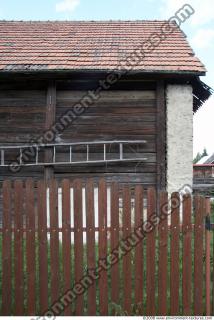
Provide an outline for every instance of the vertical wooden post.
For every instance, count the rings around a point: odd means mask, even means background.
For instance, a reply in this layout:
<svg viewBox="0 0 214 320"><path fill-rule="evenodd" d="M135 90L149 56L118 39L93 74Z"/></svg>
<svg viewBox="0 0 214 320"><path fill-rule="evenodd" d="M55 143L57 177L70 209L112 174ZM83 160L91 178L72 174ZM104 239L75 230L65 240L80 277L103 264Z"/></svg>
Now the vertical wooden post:
<svg viewBox="0 0 214 320"><path fill-rule="evenodd" d="M49 82L47 90L47 96L46 115L45 128L46 132L52 129L50 128L54 125L56 118L56 82L53 80ZM54 178L54 170L53 166L46 166L44 169L44 174L45 180L46 182ZM51 162L53 158L53 150L50 149L52 148L46 148L45 153L45 162ZM54 142L55 138L51 141L47 141L50 143ZM47 135L51 137L51 134Z"/></svg>
<svg viewBox="0 0 214 320"><path fill-rule="evenodd" d="M160 223L158 227L159 252L158 263L158 315L165 316L167 315L167 287L168 285L167 280L167 275L168 269L167 271L168 257L168 220L166 216ZM166 211L168 211L168 194L165 192L161 192L160 195L160 202L158 203L160 210L160 214L162 215L166 215Z"/></svg>
<svg viewBox="0 0 214 320"><path fill-rule="evenodd" d="M123 270L124 292L124 310L127 315L131 315L131 307L132 297L131 295L132 289L131 268L131 253L130 251L125 253L127 254L123 256ZM126 184L123 188L123 219L122 217L123 223L123 239L125 239L129 237L131 233L131 191L129 186Z"/></svg>
<svg viewBox="0 0 214 320"><path fill-rule="evenodd" d="M26 201L25 199L26 207L26 250L27 272L27 292L28 290L27 299L27 315L35 316L36 311L36 245L35 241L36 239L35 216L35 208L34 193L35 191L34 186L34 182L31 178L26 181Z"/></svg>
<svg viewBox="0 0 214 320"><path fill-rule="evenodd" d="M211 282L210 276L211 274L211 270L210 266L211 262L210 258L211 256L211 249L210 245L211 243L210 224L210 198L208 197L207 196L205 200L206 226L206 316L210 316L211 314L211 286L210 288Z"/></svg>
<svg viewBox="0 0 214 320"><path fill-rule="evenodd" d="M153 228L150 232L147 232L146 239L146 293L147 297L146 298L146 315L149 316L155 316L156 312L155 301L155 264L156 260L155 257L156 237L156 233L157 229ZM157 196L155 191L154 188L148 188L147 193L147 220L151 222L152 218L156 212L156 210Z"/></svg>
<svg viewBox="0 0 214 320"><path fill-rule="evenodd" d="M24 282L23 259L23 212L24 208L23 204L24 200L23 195L23 182L20 180L16 180L14 183L14 240L14 278L15 286L14 290L15 308L14 314L17 316L22 316L24 313Z"/></svg>
<svg viewBox="0 0 214 320"><path fill-rule="evenodd" d="M143 252L143 240L141 240L138 244L135 249L135 298L135 302L139 315L143 315L143 283L144 279L143 277L144 273ZM139 230L140 229L141 230L143 222L143 209L144 191L142 185L138 185L135 189L135 228Z"/></svg>
<svg viewBox="0 0 214 320"><path fill-rule="evenodd" d="M165 190L166 186L166 150L165 146L166 136L166 118L165 97L165 87L164 82L165 81L161 80L157 82L156 94L157 106L156 131L157 133L156 141L157 155L157 189L160 190Z"/></svg>
<svg viewBox="0 0 214 320"><path fill-rule="evenodd" d="M95 210L94 205L94 183L93 179L88 179L86 185L86 225L87 247L87 265L88 271L94 270L96 267L96 262L95 241L95 218L94 214ZM91 316L95 316L96 314L96 283L94 282L90 287L88 290L88 315Z"/></svg>
<svg viewBox="0 0 214 320"><path fill-rule="evenodd" d="M71 233L71 204L70 185L70 181L68 180L63 180L62 183L62 237L63 269L63 292L67 292L71 287ZM72 316L71 305L68 305L66 309L64 311L64 316Z"/></svg>
<svg viewBox="0 0 214 320"><path fill-rule="evenodd" d="M192 199L190 194L185 194L183 197L182 223L183 240L182 263L182 294L183 316L191 316L192 312L192 271L193 273L192 266Z"/></svg>
<svg viewBox="0 0 214 320"><path fill-rule="evenodd" d="M60 288L59 281L60 277L59 262L59 239L58 226L59 228L58 221L58 184L56 180L51 180L49 184L49 196L50 218L50 259L51 281L51 300L52 304L56 301L60 295Z"/></svg>
<svg viewBox="0 0 214 320"><path fill-rule="evenodd" d="M119 196L120 198L119 191L119 186L117 182L112 182L111 185L111 249L112 251L117 248L119 241ZM111 271L111 299L115 304L119 304L120 286L120 278L119 274L120 272L119 267L119 263L116 263L112 266ZM117 258L119 258L119 254L117 254Z"/></svg>
<svg viewBox="0 0 214 320"><path fill-rule="evenodd" d="M48 264L47 241L47 191L45 183L42 181L38 181L37 191L38 213L38 238L39 250L38 248L39 254L39 292L40 314L43 314L48 308Z"/></svg>
<svg viewBox="0 0 214 320"><path fill-rule="evenodd" d="M179 243L180 229L179 231L180 225L180 197L179 193L172 193L171 198L171 237L170 252L170 288L170 316L178 316L179 314Z"/></svg>
<svg viewBox="0 0 214 320"><path fill-rule="evenodd" d="M194 315L201 316L203 315L204 309L203 291L204 277L204 267L203 269L204 263L203 259L204 255L204 245L203 241L204 237L204 201L203 197L199 196L195 196L195 215L194 246L194 297L193 295L194 303Z"/></svg>
<svg viewBox="0 0 214 320"><path fill-rule="evenodd" d="M11 195L12 193L11 182L6 179L3 183L2 197L3 205L3 227L2 250L2 296L1 301L2 299L2 305L1 316L11 316L12 288L12 233L11 228L12 220Z"/></svg>
<svg viewBox="0 0 214 320"><path fill-rule="evenodd" d="M212 280L211 278L212 282L212 294L211 292L212 296L211 300L212 302L212 314L214 314L214 263L212 263ZM210 226L210 227L212 231L211 235L212 239L212 243L214 240L214 225L212 220ZM210 214L212 218L213 216L213 209L211 205L211 199L210 202ZM212 244L212 257L214 260L214 247Z"/></svg>
<svg viewBox="0 0 214 320"><path fill-rule="evenodd" d="M100 178L98 186L98 211L99 233L99 237L98 241L99 249L99 261L103 260L104 261L105 261L107 254L107 185L105 180ZM108 314L108 283L107 270L103 269L100 275L99 282L99 291L100 299L99 303L100 309L100 315L103 316L107 316Z"/></svg>
<svg viewBox="0 0 214 320"><path fill-rule="evenodd" d="M83 268L83 256L84 252L83 241L83 211L82 188L82 180L76 179L73 184L74 188L73 194L74 202L73 200L74 210L74 280L75 284L79 283L83 276L84 271ZM83 295L79 294L75 302L75 315L78 316L82 316L84 311L84 302Z"/></svg>

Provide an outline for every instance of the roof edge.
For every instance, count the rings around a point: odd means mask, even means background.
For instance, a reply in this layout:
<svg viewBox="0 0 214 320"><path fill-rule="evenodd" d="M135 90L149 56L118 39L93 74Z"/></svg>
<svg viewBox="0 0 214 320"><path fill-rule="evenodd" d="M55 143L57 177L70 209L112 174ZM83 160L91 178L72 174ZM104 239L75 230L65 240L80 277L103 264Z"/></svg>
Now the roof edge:
<svg viewBox="0 0 214 320"><path fill-rule="evenodd" d="M72 23L82 23L87 22L85 23L92 22L97 22L101 23L101 22L105 23L110 22L165 22L169 20L165 19L140 19L134 20L136 19L130 20L116 19L98 20L58 20L19 20L1 20L0 18L0 23L3 22L7 23L8 22L21 22L26 23L24 22L31 23L42 23L53 22L58 23L56 22L63 23L63 22L67 23L71 22Z"/></svg>
<svg viewBox="0 0 214 320"><path fill-rule="evenodd" d="M48 69L36 69L32 68L33 69L10 69L8 70L4 69L0 70L0 74L6 74L8 75L13 73L14 74L39 74L39 73L43 74L47 73L48 74L71 73L78 73L76 72L87 73L91 72L100 73L115 73L122 74L126 73L130 74L134 74L138 73L143 74L157 74L174 75L178 74L182 75L199 76L204 76L206 75L206 71L188 71L178 70L174 71L170 70L135 70L131 71L123 70L101 69L52 69L54 70Z"/></svg>
<svg viewBox="0 0 214 320"><path fill-rule="evenodd" d="M214 90L209 86L202 81L201 81L199 77L197 77L191 81L191 83L193 87L193 110L195 114L199 109L199 108L203 106L203 105L209 98L214 92Z"/></svg>

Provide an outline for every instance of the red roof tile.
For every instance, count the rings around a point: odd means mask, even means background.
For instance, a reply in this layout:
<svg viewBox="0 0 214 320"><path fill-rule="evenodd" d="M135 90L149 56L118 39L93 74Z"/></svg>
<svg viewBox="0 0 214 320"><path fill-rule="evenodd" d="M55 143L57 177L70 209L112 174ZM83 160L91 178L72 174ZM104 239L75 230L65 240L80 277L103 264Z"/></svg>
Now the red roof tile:
<svg viewBox="0 0 214 320"><path fill-rule="evenodd" d="M39 70L118 70L125 66L128 57L133 54L134 50L142 46L145 41L149 39L152 34L160 34L164 21L135 21L71 22L29 22L7 21L0 21L0 71L6 71L13 70L22 71L28 69ZM133 70L149 72L183 72L204 73L206 70L204 66L194 54L185 37L182 31L176 27L172 34L167 35L154 50L145 51L145 57L139 61L133 66Z"/></svg>

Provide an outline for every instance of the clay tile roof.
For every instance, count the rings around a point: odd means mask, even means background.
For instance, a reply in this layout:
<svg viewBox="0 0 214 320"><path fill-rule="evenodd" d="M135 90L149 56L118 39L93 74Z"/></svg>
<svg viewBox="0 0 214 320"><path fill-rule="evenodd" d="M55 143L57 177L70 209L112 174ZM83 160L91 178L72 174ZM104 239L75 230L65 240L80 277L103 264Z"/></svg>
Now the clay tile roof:
<svg viewBox="0 0 214 320"><path fill-rule="evenodd" d="M164 21L79 21L74 22L56 21L38 22L0 21L0 71L16 71L31 70L36 71L85 70L122 70L126 64L127 58L138 48L142 48L142 44L151 37L152 34L160 34ZM149 72L183 72L201 74L207 71L204 66L196 56L188 43L183 32L177 26L171 34L167 35L154 50L145 51L145 57L137 61L132 68L133 70Z"/></svg>

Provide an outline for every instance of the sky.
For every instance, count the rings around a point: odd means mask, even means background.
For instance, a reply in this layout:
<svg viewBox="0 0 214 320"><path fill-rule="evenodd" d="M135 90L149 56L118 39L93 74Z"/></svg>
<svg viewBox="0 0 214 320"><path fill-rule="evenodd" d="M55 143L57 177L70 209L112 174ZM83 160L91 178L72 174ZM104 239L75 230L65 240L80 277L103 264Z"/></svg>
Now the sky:
<svg viewBox="0 0 214 320"><path fill-rule="evenodd" d="M208 71L206 76L200 79L206 83L214 89L214 65L213 61L214 53L214 0L124 0L33 0L0 0L0 19L3 20L115 20L168 19L181 7L187 2L193 7L195 11L194 15L182 25L182 27L195 53L202 61L205 65ZM194 116L194 156L198 152L202 152L205 146L209 154L214 153L214 97L211 97L204 105Z"/></svg>

